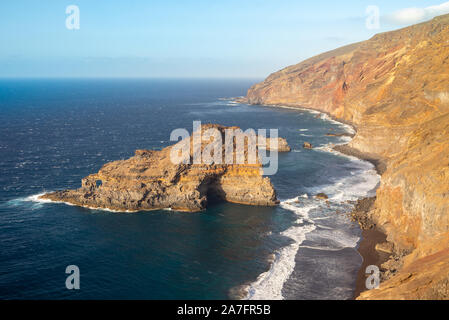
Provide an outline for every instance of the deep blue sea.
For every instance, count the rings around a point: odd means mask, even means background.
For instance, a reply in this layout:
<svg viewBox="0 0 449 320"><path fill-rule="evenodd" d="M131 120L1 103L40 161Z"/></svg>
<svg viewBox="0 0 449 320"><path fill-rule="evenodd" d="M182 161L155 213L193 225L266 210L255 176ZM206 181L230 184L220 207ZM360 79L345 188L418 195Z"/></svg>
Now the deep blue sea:
<svg viewBox="0 0 449 320"><path fill-rule="evenodd" d="M242 96L256 80L110 80L90 79L68 80L0 80L0 299L285 299L348 299L352 297L357 272L362 260L356 249L360 239L361 230L345 214L352 206L346 202L371 194L379 179L371 164L330 151L329 145L346 142L348 138L325 136L329 131L344 132L351 129L316 112L239 104L222 98ZM279 135L286 138L293 152L279 154L279 171L271 178L282 204L275 208L255 207L223 203L210 206L206 211L198 213L184 213L169 211L122 213L94 210L61 204L36 202L36 195L49 191L79 187L82 178L97 171L107 162L131 157L136 149L159 149L170 145L169 137L172 129L185 128L191 132L193 120L258 129L279 129ZM65 286L67 265L78 265L81 275L80 290L68 290ZM328 204L311 196L323 191L330 196ZM308 151L301 147L306 140L317 148Z"/></svg>

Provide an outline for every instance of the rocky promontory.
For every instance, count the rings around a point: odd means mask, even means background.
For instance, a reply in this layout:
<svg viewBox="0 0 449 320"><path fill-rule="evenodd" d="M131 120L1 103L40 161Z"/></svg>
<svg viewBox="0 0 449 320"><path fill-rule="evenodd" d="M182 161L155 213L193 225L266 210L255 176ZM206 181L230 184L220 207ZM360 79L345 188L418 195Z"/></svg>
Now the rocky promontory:
<svg viewBox="0 0 449 320"><path fill-rule="evenodd" d="M205 209L208 203L215 201L224 201L249 205L272 206L277 205L276 193L268 177L262 177L262 166L258 157L253 159L247 141L243 149L237 147L238 138L246 139L238 127L227 127L209 124L201 126L200 140L196 142L192 135L171 146L159 151L149 150L137 150L134 156L126 160L121 160L107 163L96 173L83 178L80 189L59 191L43 195L42 198L86 207L108 209L120 211L132 211L166 209L193 212ZM236 134L231 143L232 149L231 158L233 158L232 165L225 157L230 155L225 152L226 145L214 137L205 136L209 129L213 129L224 142L226 130L234 130ZM180 163L174 163L173 154L178 155L186 146L189 150ZM203 154L203 161L195 161L195 151ZM204 160L204 153L211 156L209 160ZM240 163L235 159L241 156ZM255 146L260 145L260 140Z"/></svg>
<svg viewBox="0 0 449 320"><path fill-rule="evenodd" d="M427 22L390 32L378 34L366 41L346 46L317 56L272 74L264 81L255 85L248 91L247 102L252 104L283 105L311 108L327 113L341 121L351 123L358 131L348 147L382 165L382 178L375 202L369 218L387 234L388 241L394 244L395 253L402 258L401 266L390 279L382 283L380 289L366 291L360 295L360 299L449 299L449 176L449 15L444 15Z"/></svg>

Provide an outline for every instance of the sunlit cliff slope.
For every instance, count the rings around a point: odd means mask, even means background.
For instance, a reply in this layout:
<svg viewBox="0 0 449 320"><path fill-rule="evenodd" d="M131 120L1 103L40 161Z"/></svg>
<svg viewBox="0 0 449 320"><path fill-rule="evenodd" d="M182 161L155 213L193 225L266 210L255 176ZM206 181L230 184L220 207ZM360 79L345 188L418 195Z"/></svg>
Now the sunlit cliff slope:
<svg viewBox="0 0 449 320"><path fill-rule="evenodd" d="M249 103L298 106L310 108L326 112L338 119L352 123L357 129L357 133L350 146L374 158L384 159L387 167L378 190L375 207L370 216L387 234L388 240L394 242L396 252L407 252L403 266L392 278L382 283L380 289L363 292L359 299L449 299L449 14L423 23L395 31L379 34L367 41L347 46L315 57L272 74L264 81L253 86L248 92L247 99Z"/></svg>

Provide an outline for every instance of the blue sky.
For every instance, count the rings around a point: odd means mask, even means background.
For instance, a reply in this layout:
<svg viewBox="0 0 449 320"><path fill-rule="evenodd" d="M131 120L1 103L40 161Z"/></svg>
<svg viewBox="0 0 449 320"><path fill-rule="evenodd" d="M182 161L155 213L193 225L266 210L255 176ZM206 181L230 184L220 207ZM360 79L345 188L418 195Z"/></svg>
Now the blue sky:
<svg viewBox="0 0 449 320"><path fill-rule="evenodd" d="M311 56L343 45L370 38L376 33L395 29L427 19L437 14L449 12L449 4L441 6L444 1L387 0L351 1L293 1L281 0L271 1L239 0L213 1L91 0L0 1L0 77L230 77L261 78L285 66L297 63ZM365 27L367 5L378 5L381 14L380 29L370 30ZM68 5L77 5L80 10L80 30L67 30L65 23L67 16L65 10Z"/></svg>

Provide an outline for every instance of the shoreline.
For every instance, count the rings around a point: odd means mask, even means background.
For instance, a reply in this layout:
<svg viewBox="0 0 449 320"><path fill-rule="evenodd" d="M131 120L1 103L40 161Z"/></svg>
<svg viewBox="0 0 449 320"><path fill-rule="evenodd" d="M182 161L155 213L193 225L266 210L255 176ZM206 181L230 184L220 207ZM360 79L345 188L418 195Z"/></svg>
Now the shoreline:
<svg viewBox="0 0 449 320"><path fill-rule="evenodd" d="M385 253L378 252L376 249L377 244L385 243L387 237L385 233L384 233L376 227L372 228L374 229L362 230L362 238L357 249L363 260L362 264L357 274L354 294L352 300L356 300L360 295L363 292L367 290L366 285L366 280L368 276L365 272L366 268L371 265L378 266L381 270L381 265L386 262L390 259L390 255Z"/></svg>
<svg viewBox="0 0 449 320"><path fill-rule="evenodd" d="M359 253L363 260L362 264L358 270L356 277L356 282L354 295L352 299L358 297L365 287L365 281L366 277L364 271L368 265L376 265L380 267L380 265L388 260L381 257L375 249L376 245L386 241L386 235L376 228L368 230L364 230L362 226L359 222L362 235L355 248ZM342 144L331 147L336 151L348 156L352 156L361 160L370 162L374 165L378 174L381 175L385 169L385 165L380 159L376 159L362 153L355 149L351 148L346 144ZM269 107L291 109L309 111L320 114L324 114L328 116L328 120L332 120L341 124L345 127L344 131L352 131L350 136L354 137L356 133L356 129L353 125L339 121L327 113L312 109L301 107L279 106L273 105ZM106 210L102 208L95 208L82 206L82 207L95 210ZM351 127L346 130L346 126ZM108 211L114 211L116 210L111 210L105 209ZM367 215L369 210L364 213ZM50 201L54 203L59 201ZM73 206L77 204L69 204ZM359 200L365 200L365 198Z"/></svg>
<svg viewBox="0 0 449 320"><path fill-rule="evenodd" d="M362 152L356 149L351 147L347 144L343 144L341 145L337 145L332 148L337 151L346 155L355 157L361 160L367 161L374 165L377 172L381 177L384 174L387 169L387 167L386 162L382 159Z"/></svg>
<svg viewBox="0 0 449 320"><path fill-rule="evenodd" d="M362 236L357 246L357 250L363 260L357 274L355 285L355 290L352 299L353 301L364 291L368 290L365 283L368 275L364 272L369 265L374 265L381 269L383 264L390 260L392 254L375 250L378 246L387 242L387 235L373 223L369 216L369 213L373 208L376 197L366 198L358 200L354 209L349 213L352 220L358 223L362 232Z"/></svg>
<svg viewBox="0 0 449 320"><path fill-rule="evenodd" d="M352 300L356 300L361 293L368 290L365 283L368 276L365 271L368 266L373 265L377 266L380 271L380 279L382 283L383 269L382 265L394 257L394 253L387 253L376 250L377 246L387 243L387 236L384 231L379 228L371 219L369 213L373 208L376 197L367 197L359 200L353 210L349 213L353 221L357 222L362 232L361 238L358 244L357 250L363 260L361 265L357 273L354 294ZM379 158L373 157L349 146L346 144L334 146L333 149L341 153L367 161L373 164L377 172L381 177L386 170L387 166L384 160Z"/></svg>
<svg viewBox="0 0 449 320"><path fill-rule="evenodd" d="M367 278L365 271L368 265L377 265L381 270L381 265L392 259L393 254L376 251L377 246L387 242L387 235L370 220L369 214L374 204L375 197L372 198L366 197L358 200L353 210L348 213L352 219L358 223L362 233L361 238L358 243L357 250L363 260L361 265L357 273L352 300L356 300L361 293L367 290L365 282ZM381 178L383 174L387 169L385 160L362 152L356 149L351 147L347 144L335 145L332 149L345 155L354 157L364 161L367 161L374 165L376 171ZM332 120L343 124L352 128L354 132L352 138L357 134L357 127L351 123L337 119L327 112L301 106L291 105L258 105L261 106L267 106L276 108L280 108L312 111L326 114ZM242 99L235 102L252 105Z"/></svg>

